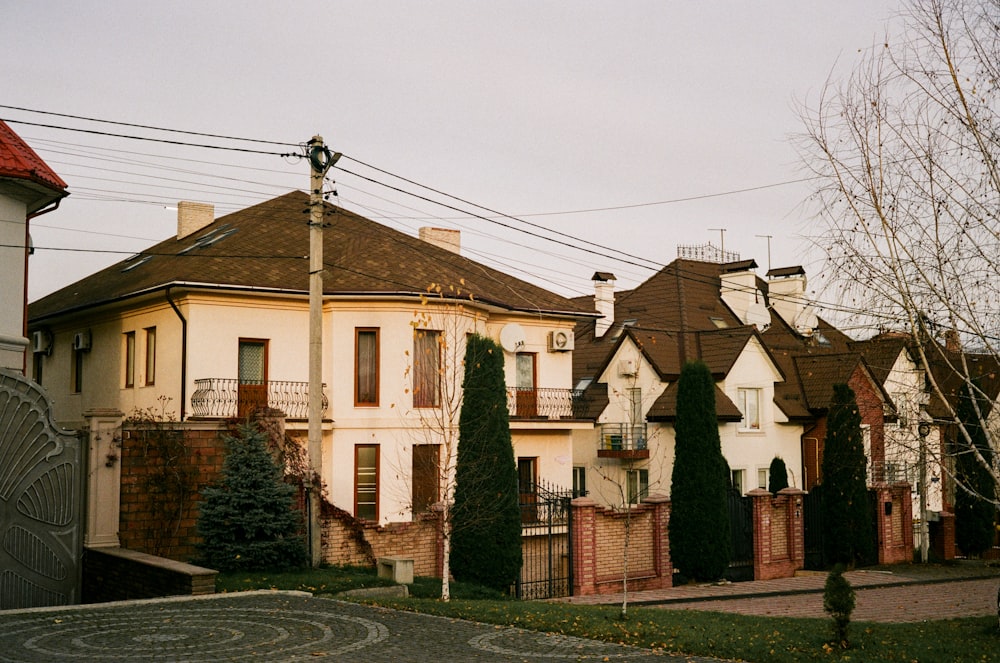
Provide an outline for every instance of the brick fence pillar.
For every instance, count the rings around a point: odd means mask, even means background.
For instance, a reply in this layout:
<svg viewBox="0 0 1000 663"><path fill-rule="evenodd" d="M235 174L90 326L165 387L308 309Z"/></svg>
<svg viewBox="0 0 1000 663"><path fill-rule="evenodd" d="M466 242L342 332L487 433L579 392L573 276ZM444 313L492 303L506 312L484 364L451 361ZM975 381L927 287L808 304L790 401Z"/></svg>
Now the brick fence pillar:
<svg viewBox="0 0 1000 663"><path fill-rule="evenodd" d="M656 588L668 588L672 586L673 572L670 556L669 539L669 527L670 501L667 496L660 494L651 494L642 501L646 504L651 505L654 509L652 520L654 531L653 541L654 555L654 565L657 577L655 584Z"/></svg>
<svg viewBox="0 0 1000 663"><path fill-rule="evenodd" d="M768 578L765 570L772 562L771 554L772 548L772 531L771 524L772 494L765 489L757 488L748 492L747 496L751 498L752 503L753 531L753 556L754 580Z"/></svg>
<svg viewBox="0 0 1000 663"><path fill-rule="evenodd" d="M798 488L788 487L779 491L778 495L788 497L786 504L788 523L788 540L789 554L795 570L804 569L804 531L803 498L805 492Z"/></svg>
<svg viewBox="0 0 1000 663"><path fill-rule="evenodd" d="M574 596L591 595L596 593L596 559L595 512L597 503L589 497L580 497L572 500L571 504L572 514L572 569L573 585L572 592Z"/></svg>

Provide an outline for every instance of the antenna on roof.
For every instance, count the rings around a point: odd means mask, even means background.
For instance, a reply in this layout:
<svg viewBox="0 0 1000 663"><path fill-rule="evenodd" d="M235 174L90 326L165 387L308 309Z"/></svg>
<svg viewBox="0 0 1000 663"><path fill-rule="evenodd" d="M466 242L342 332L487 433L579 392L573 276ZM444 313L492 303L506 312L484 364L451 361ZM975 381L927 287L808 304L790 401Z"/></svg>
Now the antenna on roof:
<svg viewBox="0 0 1000 663"><path fill-rule="evenodd" d="M766 238L767 242L767 255L768 261L767 263L769 272L771 269L771 239L774 237L771 235L755 235L755 237L760 238Z"/></svg>

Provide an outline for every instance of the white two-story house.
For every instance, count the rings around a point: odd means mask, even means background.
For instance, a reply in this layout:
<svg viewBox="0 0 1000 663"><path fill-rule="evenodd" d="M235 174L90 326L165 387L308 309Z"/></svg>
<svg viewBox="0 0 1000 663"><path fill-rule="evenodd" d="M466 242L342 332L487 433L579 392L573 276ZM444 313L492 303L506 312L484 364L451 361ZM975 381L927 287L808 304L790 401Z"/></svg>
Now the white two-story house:
<svg viewBox="0 0 1000 663"><path fill-rule="evenodd" d="M476 331L503 344L515 453L526 487L543 480L568 488L572 482L572 434L593 424L575 418L572 385L573 329L580 320L596 317L594 310L461 256L458 231L425 229L417 239L337 207L325 205L322 323L324 400L323 477L329 500L362 520L381 523L408 519L439 499L446 488L441 412L462 379L461 358L466 335ZM305 436L308 398L308 257L307 193L293 192L217 219L208 204L181 203L177 235L31 304L30 330L46 341L36 352L36 374L55 402L58 421L79 427L94 412L166 411L183 423L242 417L263 406L284 411L289 434Z"/></svg>

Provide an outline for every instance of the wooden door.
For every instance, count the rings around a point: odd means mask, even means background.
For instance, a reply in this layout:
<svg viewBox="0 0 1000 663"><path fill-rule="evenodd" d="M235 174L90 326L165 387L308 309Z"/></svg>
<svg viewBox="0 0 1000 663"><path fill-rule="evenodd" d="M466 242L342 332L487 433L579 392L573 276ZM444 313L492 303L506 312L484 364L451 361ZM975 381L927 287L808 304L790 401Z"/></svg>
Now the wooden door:
<svg viewBox="0 0 1000 663"><path fill-rule="evenodd" d="M247 417L259 410L267 407L268 403L267 394L267 373L268 355L267 340L239 339L237 416L243 418Z"/></svg>

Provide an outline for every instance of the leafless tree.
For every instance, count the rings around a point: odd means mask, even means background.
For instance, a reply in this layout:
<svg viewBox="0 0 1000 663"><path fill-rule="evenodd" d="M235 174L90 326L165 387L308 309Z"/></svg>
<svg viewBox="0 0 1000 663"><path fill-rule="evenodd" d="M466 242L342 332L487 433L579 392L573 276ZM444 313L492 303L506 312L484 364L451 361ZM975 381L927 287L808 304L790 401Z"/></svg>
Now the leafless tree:
<svg viewBox="0 0 1000 663"><path fill-rule="evenodd" d="M455 466L457 457L464 371L465 340L468 333L481 330L483 319L475 307L473 294L463 291L464 283L457 286L443 286L433 283L424 296L411 324L414 331L414 351L409 354L406 378L412 382L413 407L406 410L406 417L415 417L419 424L413 428L414 443L438 445L440 455L436 471L440 500L433 508L440 509L442 545L442 601L450 601L450 557L452 526L451 509L455 485Z"/></svg>
<svg viewBox="0 0 1000 663"><path fill-rule="evenodd" d="M801 112L806 128L800 144L806 165L816 174L815 201L820 222L815 240L827 256L826 272L832 279L841 303L862 328L908 332L928 374L931 390L950 413L945 422L956 426L960 440L970 441L969 433L955 415L955 395L963 384L978 390L976 356L996 361L1000 344L1000 218L1000 0L908 0L896 20L889 24L886 38L864 52L849 79L827 83L816 105L804 105ZM1000 487L1000 471L971 444L964 444L965 452L974 454ZM989 425L987 411L980 414L993 451L1000 451L997 427Z"/></svg>

